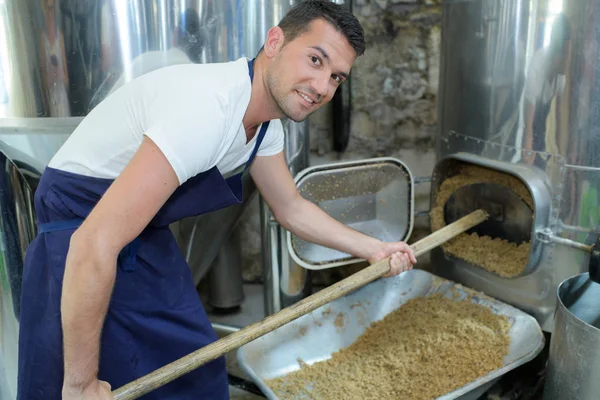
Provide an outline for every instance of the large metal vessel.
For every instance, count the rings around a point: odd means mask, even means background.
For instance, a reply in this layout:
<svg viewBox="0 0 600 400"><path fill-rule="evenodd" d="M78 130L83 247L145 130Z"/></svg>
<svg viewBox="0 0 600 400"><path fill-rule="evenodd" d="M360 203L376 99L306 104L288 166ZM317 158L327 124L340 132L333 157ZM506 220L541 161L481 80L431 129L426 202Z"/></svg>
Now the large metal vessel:
<svg viewBox="0 0 600 400"><path fill-rule="evenodd" d="M432 202L441 183L454 163L470 163L485 166L516 177L526 185L534 197L534 220L526 227L531 243L528 266L524 273L512 278L501 277L463 261L448 256L440 248L434 251L432 260L436 273L519 307L535 316L544 330L552 331L557 287L564 279L588 270L588 255L583 244L594 244L599 232L600 202L600 115L597 111L600 106L600 66L597 62L600 39L600 3L596 0L445 0L443 9L439 98L439 135L436 139L437 164L433 175Z"/></svg>
<svg viewBox="0 0 600 400"><path fill-rule="evenodd" d="M35 233L35 215L27 208L44 167L85 115L114 90L138 76L164 66L185 63L223 62L256 55L268 32L298 0L32 0L6 0L0 2L0 159L3 167L0 177L1 189L7 196L0 204L2 214L15 211L16 217L2 219L0 310L0 399L14 399L16 389L18 314L23 252ZM218 289L211 291L211 301L215 306L228 307L239 305L243 297L240 266L230 260L239 260L240 247L239 235L231 235L240 217L256 191L251 179L247 175L244 179L245 200L242 204L199 217L184 220L171 226L197 281L206 277L212 266L219 265L219 274L211 274L210 279ZM293 169L306 167L308 144L307 122L284 121L288 164Z"/></svg>
<svg viewBox="0 0 600 400"><path fill-rule="evenodd" d="M600 371L600 308L597 303L600 296L600 284L591 281L587 272L567 279L559 285L557 293L557 308L555 324L550 345L546 383L544 389L544 400L559 400L566 399L589 400L597 399L600 391L600 382L598 378Z"/></svg>

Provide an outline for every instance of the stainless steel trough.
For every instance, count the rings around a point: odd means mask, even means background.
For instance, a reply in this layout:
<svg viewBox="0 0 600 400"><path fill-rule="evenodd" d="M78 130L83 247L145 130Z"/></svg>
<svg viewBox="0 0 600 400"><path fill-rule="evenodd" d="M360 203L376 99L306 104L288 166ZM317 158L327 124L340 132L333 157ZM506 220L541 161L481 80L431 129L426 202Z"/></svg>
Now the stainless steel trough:
<svg viewBox="0 0 600 400"><path fill-rule="evenodd" d="M333 218L358 231L384 241L406 241L410 236L413 226L414 196L413 179L410 170L399 160L389 157L381 157L372 159L335 163L307 168L299 173L295 179L299 192L303 197L316 204ZM304 268L316 270L351 264L364 261L349 254L305 241L291 233L287 232L288 249L294 261Z"/></svg>
<svg viewBox="0 0 600 400"><path fill-rule="evenodd" d="M465 297L468 293L462 286L441 278L422 270L411 270L395 277L377 280L347 296L338 299L315 310L241 347L237 353L239 364L244 371L260 388L269 400L279 399L264 381L282 376L299 369L298 358L308 365L330 358L333 353L350 345L361 335L372 322L379 320L412 298L438 293L442 293L451 299L457 300ZM497 381L502 375L534 358L543 349L545 340L540 327L535 318L511 306L485 296L474 296L471 301L488 307L495 313L509 317L511 323L509 352L504 361L504 366L458 389L439 397L437 400L475 400ZM343 326L334 322L340 313L346 315ZM453 297L459 292L461 297Z"/></svg>

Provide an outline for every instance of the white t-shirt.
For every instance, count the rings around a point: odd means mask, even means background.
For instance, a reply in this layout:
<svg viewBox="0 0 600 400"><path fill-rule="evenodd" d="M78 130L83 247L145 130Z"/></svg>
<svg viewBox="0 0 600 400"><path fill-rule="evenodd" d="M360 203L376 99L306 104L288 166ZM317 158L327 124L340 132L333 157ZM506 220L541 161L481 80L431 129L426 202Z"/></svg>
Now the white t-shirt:
<svg viewBox="0 0 600 400"><path fill-rule="evenodd" d="M242 120L250 100L251 86L246 57L235 61L224 63L173 65L150 72L122 86L95 107L84 119L49 163L49 167L92 177L115 179L131 159L146 135L156 143L171 164L181 184L197 174L216 166L225 177L246 164L258 139L258 132L247 145ZM284 143L283 128L280 120L272 120L256 156L269 156L282 152Z"/></svg>

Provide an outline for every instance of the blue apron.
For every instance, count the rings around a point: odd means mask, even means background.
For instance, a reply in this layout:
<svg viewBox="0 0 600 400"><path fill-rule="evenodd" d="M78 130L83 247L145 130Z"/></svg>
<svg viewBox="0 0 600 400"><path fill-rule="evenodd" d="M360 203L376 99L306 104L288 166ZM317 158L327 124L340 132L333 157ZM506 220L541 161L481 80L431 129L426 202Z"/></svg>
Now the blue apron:
<svg viewBox="0 0 600 400"><path fill-rule="evenodd" d="M189 268L168 225L183 218L207 213L242 202L242 177L252 162L270 124L266 121L260 128L255 146L243 172L225 179L215 167L190 179L178 188L139 236L119 254L115 285L102 331L98 378L109 382L115 389L130 382L215 341L217 337L202 306ZM87 216L114 180L89 177L46 167L35 194L35 208L39 232L28 248L25 259L22 286L19 344L18 399L60 399L64 374L60 306L62 282L70 236ZM229 399L225 358L221 357L147 394L143 399ZM253 60L248 63L251 82L253 77Z"/></svg>

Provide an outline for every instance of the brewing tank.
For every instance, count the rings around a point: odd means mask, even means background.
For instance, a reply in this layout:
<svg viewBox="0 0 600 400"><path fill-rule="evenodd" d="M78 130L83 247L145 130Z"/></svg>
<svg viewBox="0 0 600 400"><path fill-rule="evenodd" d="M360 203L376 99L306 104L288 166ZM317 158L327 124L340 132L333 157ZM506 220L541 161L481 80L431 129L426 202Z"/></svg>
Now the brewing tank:
<svg viewBox="0 0 600 400"><path fill-rule="evenodd" d="M597 62L599 45L600 2L592 0L445 0L443 6L439 97L438 102L439 130L436 140L437 165L433 179L435 190L452 161L471 162L520 178L535 197L534 220L527 229L531 244L527 271L515 277L502 277L450 256L441 249L433 251L433 264L437 273L516 306L534 315L546 331L552 330L557 287L564 279L588 271L588 256L583 245L594 243L597 237L600 213L600 98L600 66Z"/></svg>

